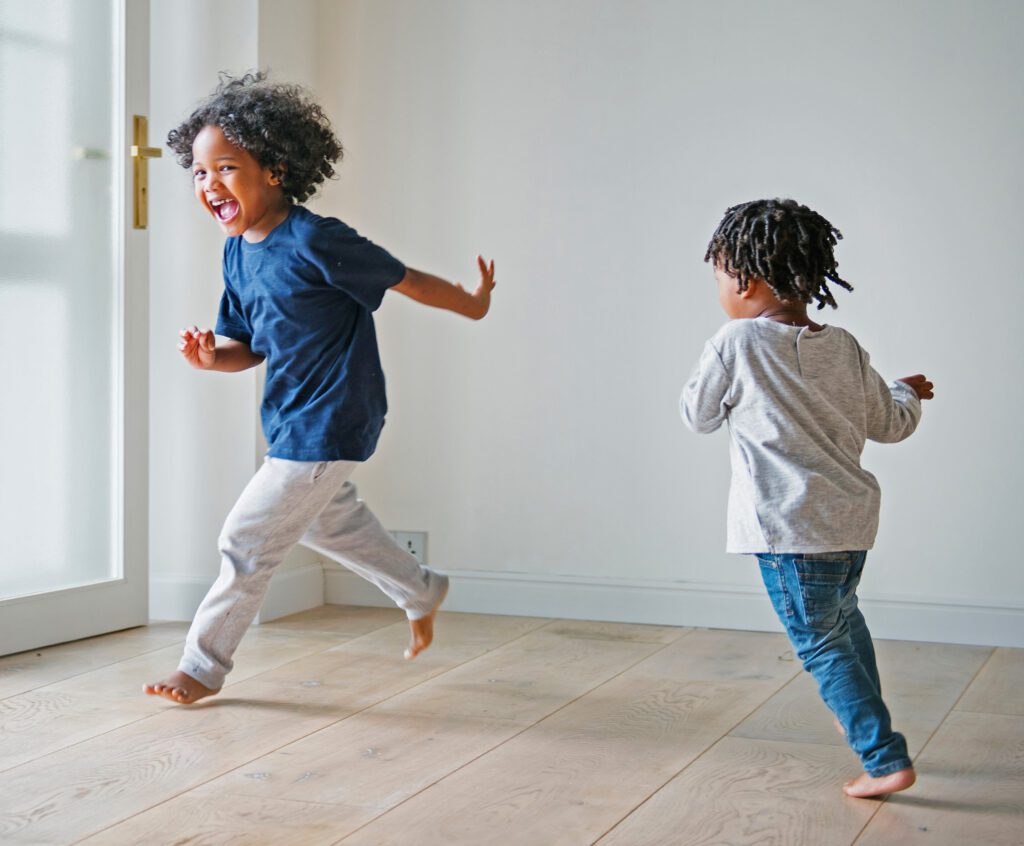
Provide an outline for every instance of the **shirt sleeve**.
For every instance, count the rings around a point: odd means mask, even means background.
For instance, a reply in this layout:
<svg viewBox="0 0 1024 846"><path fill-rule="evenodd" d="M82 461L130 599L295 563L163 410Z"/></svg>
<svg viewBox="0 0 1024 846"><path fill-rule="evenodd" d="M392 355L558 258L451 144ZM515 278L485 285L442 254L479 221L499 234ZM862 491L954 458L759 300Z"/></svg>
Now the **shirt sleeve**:
<svg viewBox="0 0 1024 846"><path fill-rule="evenodd" d="M698 433L710 433L718 429L727 418L730 408L728 401L731 383L730 377L716 347L709 341L705 345L702 355L689 381L683 390L680 402L682 418L688 427Z"/></svg>
<svg viewBox="0 0 1024 846"><path fill-rule="evenodd" d="M915 431L921 416L921 403L914 390L906 383L895 381L888 384L871 365L868 353L862 349L861 355L867 416L867 438L884 443L894 443L904 440Z"/></svg>
<svg viewBox="0 0 1024 846"><path fill-rule="evenodd" d="M237 295L226 284L220 304L215 334L234 339L250 345L252 341L252 333L248 322L243 313Z"/></svg>
<svg viewBox="0 0 1024 846"><path fill-rule="evenodd" d="M387 290L401 281L406 272L405 265L386 250L360 235L352 228L334 218L321 218L317 223L309 245L311 257L329 284L345 292L368 310L373 311L379 307Z"/></svg>

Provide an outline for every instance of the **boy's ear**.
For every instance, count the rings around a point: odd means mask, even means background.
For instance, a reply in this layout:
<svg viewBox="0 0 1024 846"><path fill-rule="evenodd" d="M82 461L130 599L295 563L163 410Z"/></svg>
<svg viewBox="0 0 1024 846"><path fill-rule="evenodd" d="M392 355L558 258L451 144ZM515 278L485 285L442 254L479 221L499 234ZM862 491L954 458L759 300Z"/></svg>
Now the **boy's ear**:
<svg viewBox="0 0 1024 846"><path fill-rule="evenodd" d="M286 171L286 166L283 162L279 162L275 167L271 168L271 177L270 184L276 186L281 185Z"/></svg>
<svg viewBox="0 0 1024 846"><path fill-rule="evenodd" d="M745 290L739 292L739 297L742 299L748 299L758 293L761 286L765 284L763 280L758 277L750 276L747 281L747 286Z"/></svg>

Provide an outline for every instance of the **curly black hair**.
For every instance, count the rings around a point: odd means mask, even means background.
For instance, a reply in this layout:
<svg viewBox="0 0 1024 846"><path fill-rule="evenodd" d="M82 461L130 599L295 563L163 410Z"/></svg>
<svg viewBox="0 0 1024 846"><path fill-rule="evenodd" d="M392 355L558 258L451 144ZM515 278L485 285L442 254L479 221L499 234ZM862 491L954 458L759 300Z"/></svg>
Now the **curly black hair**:
<svg viewBox="0 0 1024 846"><path fill-rule="evenodd" d="M218 126L231 143L247 151L264 167L270 168L279 180L286 198L300 203L312 196L318 185L336 173L332 165L342 157L342 147L322 109L301 86L266 82L266 74L249 72L238 79L222 73L216 90L181 124L169 132L167 142L182 166L189 169L193 164L192 145L197 135L206 126Z"/></svg>
<svg viewBox="0 0 1024 846"><path fill-rule="evenodd" d="M762 199L729 207L710 241L704 258L738 279L738 291L746 290L751 278L763 279L780 300L808 303L817 300L819 310L827 304L836 309L837 305L827 283L831 281L850 292L854 288L839 276L833 249L842 235L830 222L816 212L790 199Z"/></svg>

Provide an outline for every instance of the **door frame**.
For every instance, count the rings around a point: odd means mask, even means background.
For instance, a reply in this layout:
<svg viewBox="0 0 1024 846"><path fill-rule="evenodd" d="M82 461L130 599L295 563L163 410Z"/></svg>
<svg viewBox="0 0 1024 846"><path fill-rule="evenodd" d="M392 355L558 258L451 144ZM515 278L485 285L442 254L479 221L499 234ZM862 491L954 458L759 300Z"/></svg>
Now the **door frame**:
<svg viewBox="0 0 1024 846"><path fill-rule="evenodd" d="M116 4L117 30L122 40L115 72L117 98L116 119L121 130L115 139L114 160L121 163L115 171L120 202L116 217L117 242L115 268L117 283L115 322L117 330L114 376L116 396L113 471L117 494L114 509L114 552L119 562L120 577L85 585L0 600L0 654L8 654L146 624L148 619L148 400L149 255L147 230L132 228L132 115L149 113L149 0L120 0Z"/></svg>

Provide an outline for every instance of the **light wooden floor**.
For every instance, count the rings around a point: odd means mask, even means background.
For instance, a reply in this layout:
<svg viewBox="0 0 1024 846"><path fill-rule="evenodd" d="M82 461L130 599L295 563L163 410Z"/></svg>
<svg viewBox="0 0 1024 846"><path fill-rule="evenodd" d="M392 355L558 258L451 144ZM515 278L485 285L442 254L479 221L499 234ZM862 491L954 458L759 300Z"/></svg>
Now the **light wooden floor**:
<svg viewBox="0 0 1024 846"><path fill-rule="evenodd" d="M435 647L410 664L401 658L408 628L397 611L329 606L252 629L242 645L228 686L218 697L188 708L141 695L141 685L176 666L185 626L161 624L0 659L0 843L120 844L223 843L507 846L695 844L969 846L1024 843L1024 650L880 641L877 645L883 680L896 725L907 735L921 779L913 790L884 802L843 798L839 785L860 770L781 635L462 614L442 614Z"/></svg>

